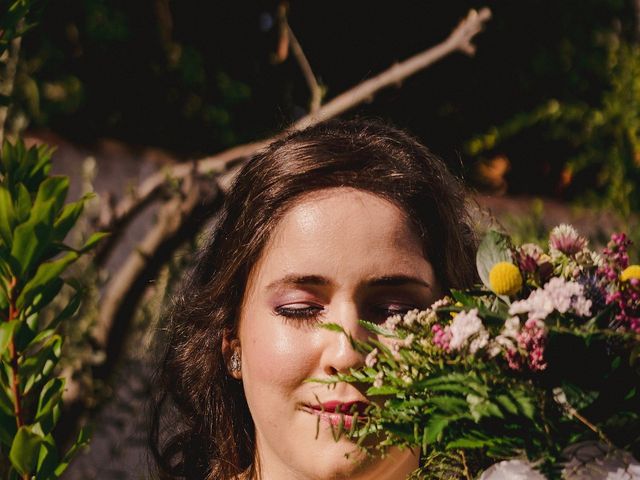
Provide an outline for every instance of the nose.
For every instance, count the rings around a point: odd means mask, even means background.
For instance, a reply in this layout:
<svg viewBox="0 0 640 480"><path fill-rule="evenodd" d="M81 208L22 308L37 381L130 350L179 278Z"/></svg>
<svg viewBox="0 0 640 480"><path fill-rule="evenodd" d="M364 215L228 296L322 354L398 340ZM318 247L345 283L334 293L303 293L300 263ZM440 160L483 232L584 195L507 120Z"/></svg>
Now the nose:
<svg viewBox="0 0 640 480"><path fill-rule="evenodd" d="M334 375L337 373L348 373L351 368L358 368L364 364L364 356L353 348L349 339L345 334L327 330L325 333L325 347L321 359L321 364L323 372L328 375ZM327 317L326 321L342 326L344 330L354 338L361 341L366 339L369 335L368 331L359 324L359 313L356 305L350 302L346 302L331 309L331 314Z"/></svg>

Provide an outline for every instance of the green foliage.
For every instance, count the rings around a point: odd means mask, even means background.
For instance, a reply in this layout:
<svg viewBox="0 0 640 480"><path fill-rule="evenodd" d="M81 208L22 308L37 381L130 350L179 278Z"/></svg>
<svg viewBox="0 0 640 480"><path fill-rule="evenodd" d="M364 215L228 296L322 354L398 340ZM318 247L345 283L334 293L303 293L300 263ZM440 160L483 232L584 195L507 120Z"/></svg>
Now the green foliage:
<svg viewBox="0 0 640 480"><path fill-rule="evenodd" d="M622 279L612 280L605 271L608 264L618 279L622 268L604 252L602 257L584 247L587 241L568 225L553 230L544 248L516 247L506 235L491 230L480 244L476 264L481 278L498 262L513 261L523 279L523 289L510 297L497 295L482 285L467 290L455 290L424 311L412 310L402 315L391 316L382 324L360 322L372 334L366 341L356 340L335 323L323 327L347 336L355 349L365 356L364 366L323 379L323 383L347 382L363 388L371 402L357 427L346 432L368 451L385 454L390 446L420 450L425 462L414 478L473 478L495 461L525 457L549 478L559 478L559 463L567 447L582 441L597 440L637 454L640 450L640 372L638 366L640 332L633 327L619 304L604 304L603 291L626 298L625 308L637 313L637 286ZM569 304L561 304L555 298L568 287L577 289ZM573 252L570 242L581 247ZM376 443L363 440L375 436ZM546 282L555 271L554 281ZM548 311L541 312L543 301Z"/></svg>
<svg viewBox="0 0 640 480"><path fill-rule="evenodd" d="M64 244L65 238L80 216L87 197L65 205L69 182L67 177L48 176L51 166L51 150L44 146L27 149L21 140L13 144L5 140L0 160L0 320L0 435L1 473L7 478L57 479L63 473L76 449L87 442L86 434L82 432L69 451L61 455L52 435L60 417L64 380L55 375L56 364L60 361L63 338L59 331L62 322L77 310L79 302L77 291L60 314L45 321L45 309L54 300L65 284L61 276L80 256L94 246L103 234L94 234L80 249Z"/></svg>
<svg viewBox="0 0 640 480"><path fill-rule="evenodd" d="M508 140L534 128L542 129L551 140L567 142L573 152L563 166L563 177L569 191L575 190L580 199L590 204L614 209L624 217L640 210L640 111L640 45L625 42L615 36L609 36L606 40L608 56L605 66L608 85L596 103L578 102L563 102L553 99L529 112L520 113L501 125L490 129L485 134L476 136L467 142L466 148L469 154L478 157L494 151Z"/></svg>
<svg viewBox="0 0 640 480"><path fill-rule="evenodd" d="M11 42L14 38L24 35L29 29L33 27L33 23L28 21L28 16L33 9L42 3L37 0L9 0L0 3L0 56L8 49Z"/></svg>

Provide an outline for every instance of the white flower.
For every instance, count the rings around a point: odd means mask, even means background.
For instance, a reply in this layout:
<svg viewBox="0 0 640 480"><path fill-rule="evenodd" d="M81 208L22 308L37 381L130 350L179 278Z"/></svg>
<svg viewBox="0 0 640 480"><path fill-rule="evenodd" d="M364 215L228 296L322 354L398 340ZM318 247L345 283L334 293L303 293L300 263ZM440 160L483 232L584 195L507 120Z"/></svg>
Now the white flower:
<svg viewBox="0 0 640 480"><path fill-rule="evenodd" d="M549 314L555 310L561 313L565 313L571 310L575 313L582 316L590 316L591 300L584 297L583 286L576 282L572 281L568 281L559 277L554 277L541 288L534 290L526 300L521 300L513 303L508 311L512 315L524 313L528 313L528 318L534 318L540 320L544 320Z"/></svg>
<svg viewBox="0 0 640 480"><path fill-rule="evenodd" d="M429 308L429 310L435 310L438 308L450 305L451 301L449 297L444 297L434 302Z"/></svg>
<svg viewBox="0 0 640 480"><path fill-rule="evenodd" d="M383 371L379 371L376 375L373 384L373 386L377 388L381 387L383 385L383 381L384 375Z"/></svg>
<svg viewBox="0 0 640 480"><path fill-rule="evenodd" d="M388 317L382 325L384 329L385 328L391 331L395 331L396 327L402 320L402 316L398 314Z"/></svg>
<svg viewBox="0 0 640 480"><path fill-rule="evenodd" d="M378 349L376 348L375 348L366 356L365 361L365 365L370 368L374 366L377 362Z"/></svg>
<svg viewBox="0 0 640 480"><path fill-rule="evenodd" d="M566 480L640 480L640 463L629 453L595 441L587 441L570 446L563 452L563 456L568 459L562 471L562 478ZM533 468L532 464L525 460L514 460L498 462L482 473L479 480L545 480L544 476Z"/></svg>
<svg viewBox="0 0 640 480"><path fill-rule="evenodd" d="M546 480L542 474L534 469L532 465L527 460L510 460L497 463L491 466L490 468L483 472L479 480Z"/></svg>
<svg viewBox="0 0 640 480"><path fill-rule="evenodd" d="M467 312L464 311L457 314L454 318L450 326L451 335L450 348L453 350L459 350L465 346L471 337L475 337L471 342L469 349L471 353L475 353L477 350L486 346L489 339L489 335L477 313L478 309L473 309Z"/></svg>
<svg viewBox="0 0 640 480"><path fill-rule="evenodd" d="M543 289L536 289L531 293L527 299L514 302L509 309L509 315L515 315L523 313L528 313L530 318L534 318L545 319L554 309L554 305L551 299Z"/></svg>
<svg viewBox="0 0 640 480"><path fill-rule="evenodd" d="M403 347L407 348L411 346L415 338L415 335L411 333L412 334L407 335L404 340L403 338L402 345Z"/></svg>
<svg viewBox="0 0 640 480"><path fill-rule="evenodd" d="M563 452L563 456L568 459L562 472L562 478L569 480L589 479L596 480L627 480L640 479L640 463L629 453L595 441L587 441L570 446Z"/></svg>
<svg viewBox="0 0 640 480"><path fill-rule="evenodd" d="M495 340L499 345L508 349L512 349L516 347L517 341L517 336L520 331L520 322L519 317L515 316L507 319L501 332L495 339Z"/></svg>
<svg viewBox="0 0 640 480"><path fill-rule="evenodd" d="M415 322L418 320L418 316L420 312L418 309L414 309L409 311L405 314L403 318L403 322L406 326L410 326Z"/></svg>

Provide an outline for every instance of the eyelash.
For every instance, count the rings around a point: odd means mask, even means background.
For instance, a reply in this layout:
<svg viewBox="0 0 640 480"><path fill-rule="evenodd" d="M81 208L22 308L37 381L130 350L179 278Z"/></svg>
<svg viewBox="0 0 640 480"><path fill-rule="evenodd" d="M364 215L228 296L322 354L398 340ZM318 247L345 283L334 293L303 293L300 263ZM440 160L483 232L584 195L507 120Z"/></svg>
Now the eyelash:
<svg viewBox="0 0 640 480"><path fill-rule="evenodd" d="M312 320L316 321L323 311L323 307L313 306L309 306L302 308L293 308L285 306L276 307L275 312L279 315L288 319L301 320ZM402 308L382 308L376 307L374 310L386 319L387 317L400 314L403 315L416 307L408 305Z"/></svg>

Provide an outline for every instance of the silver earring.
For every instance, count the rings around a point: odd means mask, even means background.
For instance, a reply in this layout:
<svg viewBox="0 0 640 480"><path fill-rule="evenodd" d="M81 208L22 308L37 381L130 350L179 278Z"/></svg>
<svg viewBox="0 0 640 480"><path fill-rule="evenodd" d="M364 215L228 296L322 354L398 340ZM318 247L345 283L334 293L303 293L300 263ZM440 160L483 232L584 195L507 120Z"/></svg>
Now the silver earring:
<svg viewBox="0 0 640 480"><path fill-rule="evenodd" d="M230 359L229 366L231 373L237 373L241 371L241 361L239 351L235 350L232 355Z"/></svg>

